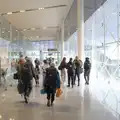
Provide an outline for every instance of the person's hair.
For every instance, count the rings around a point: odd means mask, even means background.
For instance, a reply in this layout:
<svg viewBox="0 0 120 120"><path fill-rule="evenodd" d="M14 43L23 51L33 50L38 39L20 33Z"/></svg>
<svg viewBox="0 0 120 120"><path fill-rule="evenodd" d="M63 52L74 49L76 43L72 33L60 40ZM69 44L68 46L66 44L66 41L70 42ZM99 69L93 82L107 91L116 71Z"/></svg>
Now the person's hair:
<svg viewBox="0 0 120 120"><path fill-rule="evenodd" d="M53 63L50 64L51 67L55 67L55 64Z"/></svg>
<svg viewBox="0 0 120 120"><path fill-rule="evenodd" d="M85 61L89 61L89 58L88 57L84 58L87 60Z"/></svg>
<svg viewBox="0 0 120 120"><path fill-rule="evenodd" d="M78 59L78 56L76 56L75 59Z"/></svg>
<svg viewBox="0 0 120 120"><path fill-rule="evenodd" d="M47 64L47 60L42 61L45 63L43 64Z"/></svg>
<svg viewBox="0 0 120 120"><path fill-rule="evenodd" d="M74 59L70 58L70 62L71 61Z"/></svg>
<svg viewBox="0 0 120 120"><path fill-rule="evenodd" d="M64 57L62 61L65 62L66 61L66 57Z"/></svg>

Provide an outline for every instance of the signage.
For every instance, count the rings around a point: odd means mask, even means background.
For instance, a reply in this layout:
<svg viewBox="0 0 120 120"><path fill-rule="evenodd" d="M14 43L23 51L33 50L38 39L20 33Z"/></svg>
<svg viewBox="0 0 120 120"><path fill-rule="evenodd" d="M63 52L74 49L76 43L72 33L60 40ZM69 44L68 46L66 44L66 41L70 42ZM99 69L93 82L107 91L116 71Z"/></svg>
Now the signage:
<svg viewBox="0 0 120 120"><path fill-rule="evenodd" d="M48 51L52 52L53 50L53 52L58 50L56 49L48 49Z"/></svg>

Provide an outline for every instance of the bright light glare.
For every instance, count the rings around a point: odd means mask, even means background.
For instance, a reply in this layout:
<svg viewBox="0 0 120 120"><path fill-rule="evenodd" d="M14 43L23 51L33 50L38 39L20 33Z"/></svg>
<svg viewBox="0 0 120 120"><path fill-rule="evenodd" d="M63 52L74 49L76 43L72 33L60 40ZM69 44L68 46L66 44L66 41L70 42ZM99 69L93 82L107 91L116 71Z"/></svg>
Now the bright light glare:
<svg viewBox="0 0 120 120"><path fill-rule="evenodd" d="M0 119L2 119L2 115L0 115Z"/></svg>
<svg viewBox="0 0 120 120"><path fill-rule="evenodd" d="M25 10L20 10L21 13L25 12Z"/></svg>
<svg viewBox="0 0 120 120"><path fill-rule="evenodd" d="M6 13L9 15L10 15L13 13L11 12Z"/></svg>

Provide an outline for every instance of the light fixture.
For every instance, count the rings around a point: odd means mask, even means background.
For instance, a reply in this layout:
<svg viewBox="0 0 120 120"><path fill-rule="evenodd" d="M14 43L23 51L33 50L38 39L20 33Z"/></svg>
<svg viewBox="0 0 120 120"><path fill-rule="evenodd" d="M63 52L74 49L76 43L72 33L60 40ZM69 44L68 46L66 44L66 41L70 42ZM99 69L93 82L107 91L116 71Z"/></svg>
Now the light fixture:
<svg viewBox="0 0 120 120"><path fill-rule="evenodd" d="M0 115L0 119L2 119L2 115Z"/></svg>
<svg viewBox="0 0 120 120"><path fill-rule="evenodd" d="M6 13L9 15L10 15L13 13L11 12Z"/></svg>
<svg viewBox="0 0 120 120"><path fill-rule="evenodd" d="M17 29L16 31L18 31Z"/></svg>
<svg viewBox="0 0 120 120"><path fill-rule="evenodd" d="M39 38L39 36L37 36L35 37Z"/></svg>
<svg viewBox="0 0 120 120"><path fill-rule="evenodd" d="M21 13L25 12L25 10L20 10Z"/></svg>
<svg viewBox="0 0 120 120"><path fill-rule="evenodd" d="M26 29L22 30L24 31L28 30Z"/></svg>
<svg viewBox="0 0 120 120"><path fill-rule="evenodd" d="M31 30L35 30L35 28L31 28Z"/></svg>
<svg viewBox="0 0 120 120"><path fill-rule="evenodd" d="M43 27L43 29L46 29L48 27Z"/></svg>
<svg viewBox="0 0 120 120"><path fill-rule="evenodd" d="M38 8L38 10L41 10L45 8L43 8Z"/></svg>

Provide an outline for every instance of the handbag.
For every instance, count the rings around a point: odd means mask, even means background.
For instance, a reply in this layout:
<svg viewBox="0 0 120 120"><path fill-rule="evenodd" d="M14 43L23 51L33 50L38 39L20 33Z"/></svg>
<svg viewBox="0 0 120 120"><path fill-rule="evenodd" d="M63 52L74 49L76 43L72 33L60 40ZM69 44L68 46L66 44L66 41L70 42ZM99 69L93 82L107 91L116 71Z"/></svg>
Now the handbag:
<svg viewBox="0 0 120 120"><path fill-rule="evenodd" d="M17 87L18 91L19 94L23 94L24 92L25 87L22 81L19 82Z"/></svg>
<svg viewBox="0 0 120 120"><path fill-rule="evenodd" d="M43 94L47 94L47 90L43 88L43 89L40 90L40 93Z"/></svg>
<svg viewBox="0 0 120 120"><path fill-rule="evenodd" d="M19 77L18 73L15 73L13 76L13 78L16 79L14 80L19 79Z"/></svg>
<svg viewBox="0 0 120 120"><path fill-rule="evenodd" d="M61 88L58 88L56 91L56 97L60 97L62 95L63 91L62 92Z"/></svg>
<svg viewBox="0 0 120 120"><path fill-rule="evenodd" d="M80 74L84 73L83 72L83 68L80 68Z"/></svg>
<svg viewBox="0 0 120 120"><path fill-rule="evenodd" d="M60 70L62 70L62 66L61 65L57 68Z"/></svg>

